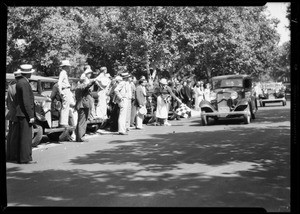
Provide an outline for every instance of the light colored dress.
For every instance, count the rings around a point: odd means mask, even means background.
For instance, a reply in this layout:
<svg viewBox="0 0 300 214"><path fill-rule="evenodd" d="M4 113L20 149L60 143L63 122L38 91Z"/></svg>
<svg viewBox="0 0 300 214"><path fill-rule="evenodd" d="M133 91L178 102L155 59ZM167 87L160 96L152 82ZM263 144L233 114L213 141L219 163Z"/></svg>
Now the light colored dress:
<svg viewBox="0 0 300 214"><path fill-rule="evenodd" d="M210 102L211 100L210 96L210 92L211 92L209 88L206 88L204 91L204 97L206 101Z"/></svg>
<svg viewBox="0 0 300 214"><path fill-rule="evenodd" d="M195 110L199 111L200 110L200 106L199 106L201 101L204 99L204 90L199 87L194 86L196 87L194 87L195 97Z"/></svg>

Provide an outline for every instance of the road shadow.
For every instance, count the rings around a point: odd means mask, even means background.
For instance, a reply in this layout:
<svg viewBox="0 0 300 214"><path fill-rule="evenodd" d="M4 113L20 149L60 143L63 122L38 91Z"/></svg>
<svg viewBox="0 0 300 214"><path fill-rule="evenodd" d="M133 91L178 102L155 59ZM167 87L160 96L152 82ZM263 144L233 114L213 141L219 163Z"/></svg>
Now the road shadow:
<svg viewBox="0 0 300 214"><path fill-rule="evenodd" d="M92 153L70 160L71 168L64 170L45 170L30 172L20 172L18 168L11 168L7 170L8 182L15 184L8 186L9 195L17 192L28 191L28 186L34 186L30 191L30 199L14 195L15 205L22 205L30 201L30 205L53 206L95 206L150 207L154 206L165 207L262 207L271 212L289 211L290 197L290 143L290 127L281 123L289 120L289 112L277 113L270 110L274 118L270 119L262 111L258 117L261 122L270 122L271 126L228 126L226 130L218 129L212 131L207 127L202 127L199 131L164 134L152 134L150 139L141 137L133 140L113 140L108 143L114 146L109 149L101 149ZM47 191L42 190L42 186L48 186Z"/></svg>

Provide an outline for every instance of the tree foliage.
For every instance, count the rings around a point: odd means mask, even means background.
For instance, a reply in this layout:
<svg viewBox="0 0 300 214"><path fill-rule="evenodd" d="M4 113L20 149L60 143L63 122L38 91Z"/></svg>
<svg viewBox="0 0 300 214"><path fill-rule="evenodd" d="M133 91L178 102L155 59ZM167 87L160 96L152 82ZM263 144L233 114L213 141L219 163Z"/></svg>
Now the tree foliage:
<svg viewBox="0 0 300 214"><path fill-rule="evenodd" d="M274 73L273 77L278 76L278 68L281 67L281 72L288 72L283 59L288 49L278 47L279 36L275 29L279 20L268 19L264 14L266 7L148 7L13 7L8 10L7 45L7 69L13 71L21 63L25 61L33 64L43 75L56 75L60 60L69 59L74 66L72 76L79 76L83 63L89 63L93 69L105 66L112 75L119 73L125 66L130 73L139 77L143 75L149 76L154 70L159 77L168 77L206 79L216 75L239 73L250 74L257 78L266 73ZM21 39L26 42L19 45Z"/></svg>

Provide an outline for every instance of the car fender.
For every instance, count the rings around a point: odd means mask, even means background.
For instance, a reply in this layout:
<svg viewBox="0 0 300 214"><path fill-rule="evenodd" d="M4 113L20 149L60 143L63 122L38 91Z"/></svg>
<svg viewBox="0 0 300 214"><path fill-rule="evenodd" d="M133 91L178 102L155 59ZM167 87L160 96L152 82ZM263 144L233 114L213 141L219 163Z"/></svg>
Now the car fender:
<svg viewBox="0 0 300 214"><path fill-rule="evenodd" d="M200 105L201 110L203 110L207 112L212 112L216 111L216 110L209 101L205 100L203 100L201 101L199 107Z"/></svg>

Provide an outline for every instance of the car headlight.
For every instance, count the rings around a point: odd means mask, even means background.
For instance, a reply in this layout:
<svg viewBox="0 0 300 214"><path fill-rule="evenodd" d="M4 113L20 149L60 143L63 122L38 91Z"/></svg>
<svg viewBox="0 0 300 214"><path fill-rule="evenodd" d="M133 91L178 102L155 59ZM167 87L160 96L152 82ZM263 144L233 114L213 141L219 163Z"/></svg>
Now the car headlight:
<svg viewBox="0 0 300 214"><path fill-rule="evenodd" d="M215 100L217 96L218 95L214 92L211 92L210 94L210 98L211 100Z"/></svg>
<svg viewBox="0 0 300 214"><path fill-rule="evenodd" d="M233 100L237 98L238 97L238 93L236 92L232 92L231 95L231 99L233 99Z"/></svg>

